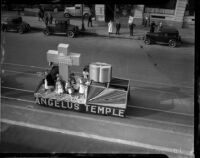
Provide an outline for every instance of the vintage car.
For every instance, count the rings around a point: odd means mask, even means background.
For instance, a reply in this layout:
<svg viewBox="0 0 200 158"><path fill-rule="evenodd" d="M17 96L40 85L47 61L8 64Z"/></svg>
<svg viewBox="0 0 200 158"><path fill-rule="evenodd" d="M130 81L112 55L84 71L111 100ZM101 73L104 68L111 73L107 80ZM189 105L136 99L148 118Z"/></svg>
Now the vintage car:
<svg viewBox="0 0 200 158"><path fill-rule="evenodd" d="M45 35L49 35L55 33L66 33L67 36L73 38L78 34L79 30L78 26L72 25L70 23L70 19L62 18L57 18L56 17L55 22L54 24L48 24L44 30L43 32Z"/></svg>
<svg viewBox="0 0 200 158"><path fill-rule="evenodd" d="M74 16L82 16L82 5L80 4L75 4L75 6L71 7L66 7L64 11L64 17L69 18L67 17ZM83 16L88 17L91 13L91 11L89 7L85 6L83 8Z"/></svg>
<svg viewBox="0 0 200 158"><path fill-rule="evenodd" d="M162 43L167 44L171 47L175 47L179 44L181 43L181 35L180 37L179 32L176 28L164 27L159 31L153 33L149 32L148 31L146 35L145 34L144 43L148 45L149 45L153 43Z"/></svg>
<svg viewBox="0 0 200 158"><path fill-rule="evenodd" d="M31 29L30 25L27 23L23 21L21 16L11 16L7 17L4 21L3 19L1 23L1 28L3 32L9 31L11 30L15 30L21 34L26 33L24 32L29 32Z"/></svg>

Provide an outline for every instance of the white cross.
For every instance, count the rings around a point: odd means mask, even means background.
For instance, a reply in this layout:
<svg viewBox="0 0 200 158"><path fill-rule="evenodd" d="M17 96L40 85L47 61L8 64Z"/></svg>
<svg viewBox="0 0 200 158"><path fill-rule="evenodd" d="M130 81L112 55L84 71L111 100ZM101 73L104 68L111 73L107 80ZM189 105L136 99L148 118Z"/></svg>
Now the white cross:
<svg viewBox="0 0 200 158"><path fill-rule="evenodd" d="M69 44L64 44L62 43L58 45L58 51L54 50L48 50L47 54L47 58L48 62L50 62L57 63L59 66L59 74L63 80L67 82L69 77L69 66L77 65L76 66L80 65L79 61L80 59L80 54L78 53L68 53L68 50Z"/></svg>

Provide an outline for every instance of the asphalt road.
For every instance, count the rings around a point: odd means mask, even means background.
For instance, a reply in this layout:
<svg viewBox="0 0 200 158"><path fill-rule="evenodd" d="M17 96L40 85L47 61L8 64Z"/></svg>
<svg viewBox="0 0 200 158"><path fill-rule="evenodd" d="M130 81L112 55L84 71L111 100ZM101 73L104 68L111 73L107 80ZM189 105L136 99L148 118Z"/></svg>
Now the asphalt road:
<svg viewBox="0 0 200 158"><path fill-rule="evenodd" d="M46 128L51 126L54 129L63 129L77 132L81 131L87 134L96 134L105 138L112 136L116 139L127 140L132 140L136 137L144 143L156 146L159 142L159 137L161 146L175 149L181 148L184 153L191 151L193 147L193 115L194 111L193 94L194 62L194 47L189 45L174 49L159 45L145 46L139 47L144 44L140 41L120 39L113 39L93 37L82 37L71 39L61 35L57 36L45 36L40 32L35 31L31 33L20 35L16 33L7 33L2 36L6 42L6 49L5 62L2 68L5 70L2 79L3 81L1 90L2 94L1 103L2 101L2 118L20 122L25 122L24 126L28 124L40 125ZM123 119L85 114L42 107L34 104L33 96L33 92L41 77L39 73L43 71L48 65L46 58L46 52L50 49L57 49L58 43L69 43L71 52L81 53L81 63L80 67L73 67L71 71L81 72L84 65L96 61L106 62L112 64L113 68L113 76L131 79L131 98L128 104L128 109L127 118ZM69 117L62 117L62 122L67 120L68 126L62 126L62 123L55 127L59 118L58 113ZM98 120L105 122L98 129ZM80 122L84 117L91 121ZM124 129L125 135L119 132L121 128ZM52 122L45 121L47 118L51 118ZM41 111L41 110L53 113L47 114ZM12 127L23 131L24 129L17 127ZM174 143L169 141L174 138ZM136 136L131 136L132 132ZM143 138L138 136L138 132ZM125 151L122 146L121 151ZM33 128L37 131L39 128ZM49 135L53 134L49 131ZM170 140L165 142L162 140ZM67 150L72 152L72 149ZM109 152L113 151L110 148Z"/></svg>

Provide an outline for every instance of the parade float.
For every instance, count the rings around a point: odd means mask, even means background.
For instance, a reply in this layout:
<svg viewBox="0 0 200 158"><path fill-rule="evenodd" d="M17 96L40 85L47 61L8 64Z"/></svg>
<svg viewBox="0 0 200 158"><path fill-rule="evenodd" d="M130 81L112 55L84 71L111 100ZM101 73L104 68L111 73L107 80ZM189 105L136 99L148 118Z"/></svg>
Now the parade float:
<svg viewBox="0 0 200 158"><path fill-rule="evenodd" d="M112 67L110 64L99 62L94 62L89 64L87 68L82 71L84 72L78 74L70 72L70 66L79 66L81 54L77 53L72 53L68 52L68 44L58 44L58 50L49 50L47 53L47 62L57 65L58 71L57 77L55 82L55 86L52 90L45 89L45 81L34 94L36 104L43 105L43 106L52 107L65 110L71 110L81 112L103 115L121 117L125 117L127 106L127 102L130 91L130 81L127 79L123 79L112 77Z"/></svg>

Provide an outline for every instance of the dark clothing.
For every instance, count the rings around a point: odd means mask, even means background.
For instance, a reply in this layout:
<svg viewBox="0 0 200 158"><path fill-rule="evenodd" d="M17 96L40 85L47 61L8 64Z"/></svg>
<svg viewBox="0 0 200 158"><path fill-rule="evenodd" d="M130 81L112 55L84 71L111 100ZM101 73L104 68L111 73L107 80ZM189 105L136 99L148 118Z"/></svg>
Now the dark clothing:
<svg viewBox="0 0 200 158"><path fill-rule="evenodd" d="M121 26L120 22L117 22L116 25L116 34L120 35L119 34L119 33Z"/></svg>
<svg viewBox="0 0 200 158"><path fill-rule="evenodd" d="M91 28L92 26L92 15L89 15L88 20L88 28L90 24Z"/></svg>
<svg viewBox="0 0 200 158"><path fill-rule="evenodd" d="M53 17L51 13L48 13L48 20L49 24L52 24L53 18Z"/></svg>
<svg viewBox="0 0 200 158"><path fill-rule="evenodd" d="M50 86L55 86L55 82L52 77L50 73L43 79L41 80L36 89L35 92L36 93L45 82L45 78L47 80L47 85Z"/></svg>
<svg viewBox="0 0 200 158"><path fill-rule="evenodd" d="M154 33L156 25L153 21L150 26L150 32L153 33Z"/></svg>
<svg viewBox="0 0 200 158"><path fill-rule="evenodd" d="M57 74L59 74L59 67L57 66L53 66L50 72L51 76L54 81L56 81L57 78Z"/></svg>
<svg viewBox="0 0 200 158"><path fill-rule="evenodd" d="M133 24L129 24L130 34L130 36L133 36Z"/></svg>

